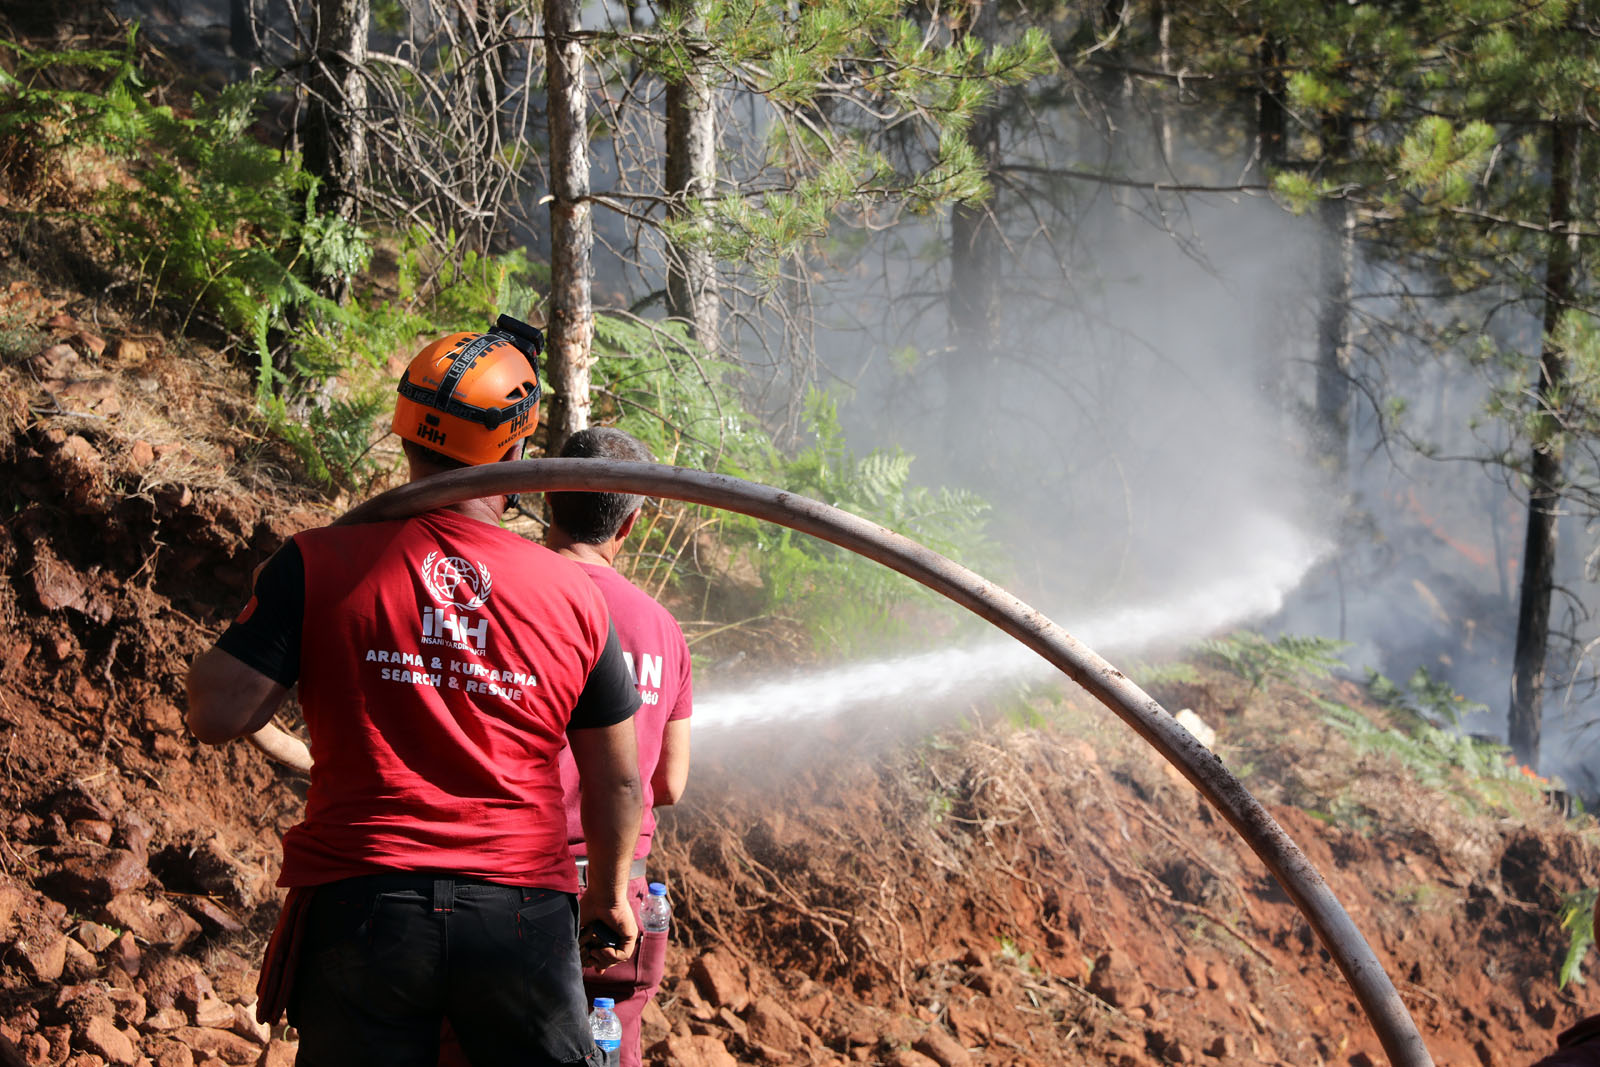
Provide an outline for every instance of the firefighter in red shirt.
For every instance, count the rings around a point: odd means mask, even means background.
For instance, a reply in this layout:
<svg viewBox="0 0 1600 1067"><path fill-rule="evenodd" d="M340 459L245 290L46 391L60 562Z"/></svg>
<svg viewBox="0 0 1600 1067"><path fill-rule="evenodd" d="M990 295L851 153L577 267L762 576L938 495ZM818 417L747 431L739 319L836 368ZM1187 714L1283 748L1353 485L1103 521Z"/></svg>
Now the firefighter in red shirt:
<svg viewBox="0 0 1600 1067"><path fill-rule="evenodd" d="M577 933L602 924L620 935L615 948L592 947L591 958L603 964L631 958L638 932L626 885L639 825L641 795L632 715L640 703L603 599L581 567L498 526L508 499L495 495L397 521L326 527L299 534L261 568L249 604L223 636L190 669L188 723L198 740L217 744L261 729L295 684L316 757L303 821L286 834L280 884L291 889L264 971L260 1017L273 1022L284 1004L300 1034L301 1067L371 1065L434 1067L441 1023L450 1019L473 1065L598 1063L587 1025ZM413 480L447 469L517 458L537 424L538 331L503 317L487 334L455 334L429 345L413 360L400 384L395 420ZM579 768L590 877L579 900L557 758L568 745Z"/></svg>

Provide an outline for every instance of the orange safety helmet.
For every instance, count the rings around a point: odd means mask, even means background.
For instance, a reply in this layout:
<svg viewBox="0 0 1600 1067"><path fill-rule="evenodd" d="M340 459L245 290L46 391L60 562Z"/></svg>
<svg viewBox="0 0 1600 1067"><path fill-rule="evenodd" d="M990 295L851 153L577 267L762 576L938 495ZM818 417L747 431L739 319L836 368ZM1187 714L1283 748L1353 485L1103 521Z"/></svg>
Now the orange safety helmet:
<svg viewBox="0 0 1600 1067"><path fill-rule="evenodd" d="M485 334L456 333L430 343L411 361L400 381L392 428L401 438L470 465L499 461L513 444L532 435L538 426L538 403L541 395L536 366L544 338L536 328L501 314L494 328Z"/></svg>

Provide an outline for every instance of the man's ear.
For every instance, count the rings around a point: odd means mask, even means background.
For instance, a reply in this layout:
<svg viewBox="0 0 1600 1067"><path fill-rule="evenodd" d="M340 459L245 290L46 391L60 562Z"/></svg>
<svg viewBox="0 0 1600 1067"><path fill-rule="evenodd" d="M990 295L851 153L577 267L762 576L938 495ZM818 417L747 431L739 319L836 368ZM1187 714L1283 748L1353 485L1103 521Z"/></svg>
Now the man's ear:
<svg viewBox="0 0 1600 1067"><path fill-rule="evenodd" d="M636 510L624 519L618 529L614 539L620 542L626 539L632 531L636 521L641 513L642 508Z"/></svg>

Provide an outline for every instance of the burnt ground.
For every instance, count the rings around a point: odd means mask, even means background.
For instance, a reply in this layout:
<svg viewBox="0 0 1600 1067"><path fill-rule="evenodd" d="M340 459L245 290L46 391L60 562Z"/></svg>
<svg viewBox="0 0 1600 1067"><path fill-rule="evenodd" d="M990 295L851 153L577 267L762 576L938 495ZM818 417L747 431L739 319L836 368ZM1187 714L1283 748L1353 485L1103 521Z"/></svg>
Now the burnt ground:
<svg viewBox="0 0 1600 1067"><path fill-rule="evenodd" d="M749 733L703 746L686 803L664 817L655 870L672 885L678 921L664 992L646 1022L651 1064L1362 1064L1385 1062L1348 989L1276 883L1193 791L1083 695L1062 690L1012 699L1010 715L978 707L965 725L929 724L876 735L847 723L796 733ZM0 526L0 736L0 1064L280 1064L292 1061L293 1032L253 1024L254 966L278 913L278 836L296 820L305 783L244 745L198 747L181 728L182 672L235 607L250 570L289 534L338 510L294 481L294 461L253 426L247 380L216 353L145 330L106 304L13 269L0 286L0 476L6 515ZM1381 956L1440 1064L1525 1065L1550 1049L1559 1030L1598 1006L1591 985L1557 989L1563 897L1598 880L1594 821L1563 818L1524 777L1480 776L1352 737L1332 724L1320 697L1385 717L1349 683L1325 683L1314 693L1278 681L1259 688L1202 664L1185 682L1152 686L1169 707L1190 706L1219 730L1218 749L1309 854Z"/></svg>

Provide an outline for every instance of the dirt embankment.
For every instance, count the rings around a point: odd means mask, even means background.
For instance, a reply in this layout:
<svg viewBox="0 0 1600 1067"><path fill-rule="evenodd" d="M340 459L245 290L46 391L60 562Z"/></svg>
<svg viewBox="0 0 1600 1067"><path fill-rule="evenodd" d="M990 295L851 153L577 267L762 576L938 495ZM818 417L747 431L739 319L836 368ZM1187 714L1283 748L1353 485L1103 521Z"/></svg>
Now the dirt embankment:
<svg viewBox="0 0 1600 1067"><path fill-rule="evenodd" d="M857 723L796 740L751 733L704 750L686 804L665 818L655 869L672 885L679 923L664 994L647 1018L648 1059L655 1064L1364 1064L1384 1060L1352 997L1294 909L1225 825L1108 716L1068 698L1036 698L1040 726L951 729L869 745ZM0 619L10 636L0 654L0 1064L280 1064L292 1059L293 1032L266 1033L251 1020L255 961L277 914L278 837L296 819L304 784L242 745L200 748L181 729L181 673L236 604L251 568L296 528L326 520L330 509L293 488L271 443L252 437L243 384L203 355L147 335L95 302L22 278L0 283L5 355L0 371L0 476L7 516L0 528ZM1552 1046L1556 1031L1597 1006L1588 986L1558 992L1554 979L1565 941L1555 918L1564 895L1597 881L1593 823L1564 821L1526 789L1475 790L1456 773L1425 789L1400 761L1354 748L1304 697L1286 689L1255 691L1219 674L1164 695L1217 725L1220 749L1309 853L1376 947L1442 1064L1527 1064ZM755 784L736 768L765 768Z"/></svg>

